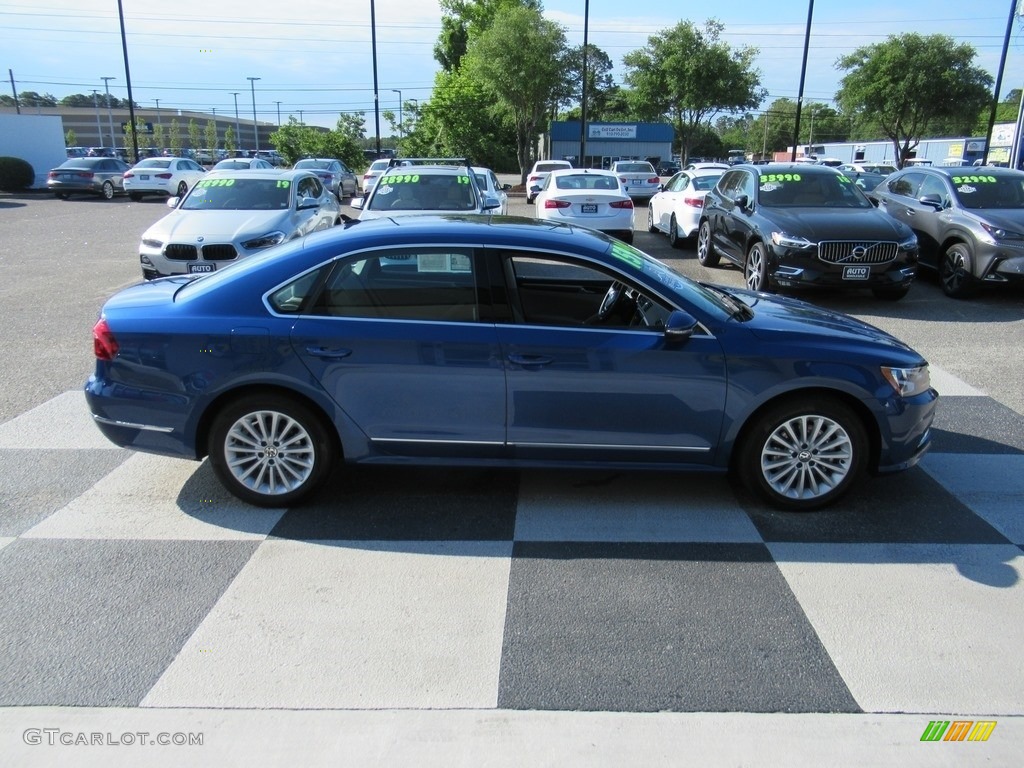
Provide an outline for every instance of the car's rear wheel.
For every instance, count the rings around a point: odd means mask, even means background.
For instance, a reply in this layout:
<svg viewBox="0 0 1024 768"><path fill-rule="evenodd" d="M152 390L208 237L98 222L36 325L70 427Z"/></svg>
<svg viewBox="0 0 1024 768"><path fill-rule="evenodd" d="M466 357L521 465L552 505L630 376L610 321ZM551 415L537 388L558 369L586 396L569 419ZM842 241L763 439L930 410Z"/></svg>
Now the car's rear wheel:
<svg viewBox="0 0 1024 768"><path fill-rule="evenodd" d="M130 199L137 202L142 200L143 196L141 193L135 192L130 192L129 195Z"/></svg>
<svg viewBox="0 0 1024 768"><path fill-rule="evenodd" d="M669 244L674 248L682 248L684 243L678 232L678 223L675 214L673 213L670 219L668 235Z"/></svg>
<svg viewBox="0 0 1024 768"><path fill-rule="evenodd" d="M977 291L977 281L973 275L972 268L973 261L970 250L965 243L955 243L947 249L940 260L939 271L940 284L945 294L953 298L968 298Z"/></svg>
<svg viewBox="0 0 1024 768"><path fill-rule="evenodd" d="M710 220L705 220L701 222L698 232L697 247L697 257L700 264L706 267L716 267L720 261L720 256L715 250L712 241L712 234Z"/></svg>
<svg viewBox="0 0 1024 768"><path fill-rule="evenodd" d="M213 469L222 483L233 495L253 505L265 507L282 507L297 504L310 496L327 478L335 460L335 446L320 417L305 405L286 397L266 395L252 395L241 398L223 409L214 420L210 433L208 452Z"/></svg>
<svg viewBox="0 0 1024 768"><path fill-rule="evenodd" d="M61 200L67 200L70 196L66 193L62 192L56 192L55 197Z"/></svg>
<svg viewBox="0 0 1024 768"><path fill-rule="evenodd" d="M775 507L795 511L807 511L830 504L847 492L866 468L868 445L867 434L861 421L848 406L837 400L825 397L813 397L782 403L767 410L745 434L734 457L734 469L745 486Z"/></svg>
<svg viewBox="0 0 1024 768"><path fill-rule="evenodd" d="M744 275L747 288L754 291L770 291L768 272L768 261L767 250L763 243L759 242L753 245L749 251L744 266Z"/></svg>
<svg viewBox="0 0 1024 768"><path fill-rule="evenodd" d="M188 190L188 184L183 180L179 182L177 189L177 197L181 198L187 194Z"/></svg>
<svg viewBox="0 0 1024 768"><path fill-rule="evenodd" d="M648 210L648 232L654 233L658 231L657 227L655 226L653 209L649 207Z"/></svg>
<svg viewBox="0 0 1024 768"><path fill-rule="evenodd" d="M624 231L619 234L619 239L628 244L632 244L634 239L633 231Z"/></svg>
<svg viewBox="0 0 1024 768"><path fill-rule="evenodd" d="M109 200L114 197L115 191L113 184L109 181L104 181L101 188L102 195L105 199Z"/></svg>

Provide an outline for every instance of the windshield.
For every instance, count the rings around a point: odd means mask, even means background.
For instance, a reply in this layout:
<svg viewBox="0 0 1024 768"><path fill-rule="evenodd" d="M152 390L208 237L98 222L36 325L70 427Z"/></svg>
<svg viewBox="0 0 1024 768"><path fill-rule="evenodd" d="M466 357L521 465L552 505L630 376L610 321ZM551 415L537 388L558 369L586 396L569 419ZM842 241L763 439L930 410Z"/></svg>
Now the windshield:
<svg viewBox="0 0 1024 768"><path fill-rule="evenodd" d="M963 207L969 209L1008 209L1017 210L1024 209L1024 173L1011 175L968 174L950 177L957 197Z"/></svg>
<svg viewBox="0 0 1024 768"><path fill-rule="evenodd" d="M367 209L376 211L399 210L432 210L471 211L477 208L472 179L466 174L389 173L380 177L368 204Z"/></svg>
<svg viewBox="0 0 1024 768"><path fill-rule="evenodd" d="M759 197L760 204L769 207L829 207L872 208L872 205L856 185L846 176L837 174L789 172L783 173L769 173L762 174L760 178Z"/></svg>
<svg viewBox="0 0 1024 768"><path fill-rule="evenodd" d="M220 178L218 179L201 179L180 206L180 210L282 210L288 208L291 182L284 179L248 179Z"/></svg>

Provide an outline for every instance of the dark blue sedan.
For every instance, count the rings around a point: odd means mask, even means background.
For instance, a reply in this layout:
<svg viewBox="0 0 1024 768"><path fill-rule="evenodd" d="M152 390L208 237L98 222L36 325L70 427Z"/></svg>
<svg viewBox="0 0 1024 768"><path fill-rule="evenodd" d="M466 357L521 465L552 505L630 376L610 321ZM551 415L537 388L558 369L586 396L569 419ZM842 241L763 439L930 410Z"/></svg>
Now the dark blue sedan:
<svg viewBox="0 0 1024 768"><path fill-rule="evenodd" d="M359 222L276 247L209 276L172 276L127 288L108 300L94 329L96 370L84 388L95 422L111 441L135 450L209 460L221 481L235 496L258 506L290 506L313 494L339 459L349 463L588 467L733 471L750 489L777 507L804 511L833 502L865 474L901 470L915 465L928 448L936 398L924 359L904 343L865 323L797 300L695 283L627 244L593 231L526 219L424 216Z"/></svg>

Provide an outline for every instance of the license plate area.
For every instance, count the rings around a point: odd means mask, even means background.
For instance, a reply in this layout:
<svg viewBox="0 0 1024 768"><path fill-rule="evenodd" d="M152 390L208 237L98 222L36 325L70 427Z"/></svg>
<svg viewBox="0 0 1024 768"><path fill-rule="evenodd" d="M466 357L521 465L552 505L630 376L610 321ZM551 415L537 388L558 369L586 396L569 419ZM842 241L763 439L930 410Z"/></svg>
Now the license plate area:
<svg viewBox="0 0 1024 768"><path fill-rule="evenodd" d="M210 263L191 263L187 265L187 273L196 274L205 274L214 272L216 269L216 264Z"/></svg>
<svg viewBox="0 0 1024 768"><path fill-rule="evenodd" d="M592 213L590 214L597 213L598 209L598 205L591 203L581 204L581 213Z"/></svg>
<svg viewBox="0 0 1024 768"><path fill-rule="evenodd" d="M871 266L856 265L858 266L850 265L843 267L842 278L845 280L867 280L870 276Z"/></svg>
<svg viewBox="0 0 1024 768"><path fill-rule="evenodd" d="M140 175L140 180L147 181L148 181L150 177L149 176L148 174L144 174Z"/></svg>

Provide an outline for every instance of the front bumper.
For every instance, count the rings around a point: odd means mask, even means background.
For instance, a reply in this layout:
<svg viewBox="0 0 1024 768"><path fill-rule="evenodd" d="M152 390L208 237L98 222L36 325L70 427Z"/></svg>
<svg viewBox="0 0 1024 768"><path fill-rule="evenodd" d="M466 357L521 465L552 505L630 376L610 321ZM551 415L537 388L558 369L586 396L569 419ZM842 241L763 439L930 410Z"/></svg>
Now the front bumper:
<svg viewBox="0 0 1024 768"><path fill-rule="evenodd" d="M835 264L823 262L818 258L816 249L798 249L776 246L769 243L769 275L772 283L779 287L819 287L852 289L861 288L892 288L909 287L916 277L918 260L916 251L906 251L894 260L880 264L845 263Z"/></svg>

